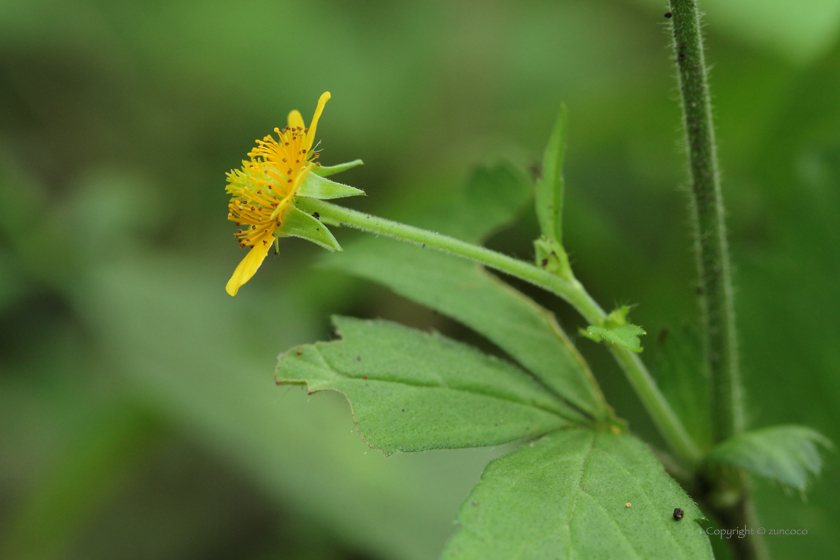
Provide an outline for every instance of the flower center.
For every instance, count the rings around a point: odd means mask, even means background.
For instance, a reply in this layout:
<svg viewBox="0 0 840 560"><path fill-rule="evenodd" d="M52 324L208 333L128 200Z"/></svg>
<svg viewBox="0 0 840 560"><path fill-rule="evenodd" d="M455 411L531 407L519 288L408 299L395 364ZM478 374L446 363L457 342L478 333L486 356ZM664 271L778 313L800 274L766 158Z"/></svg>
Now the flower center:
<svg viewBox="0 0 840 560"><path fill-rule="evenodd" d="M240 226L246 226L235 233L241 247L252 246L260 242L268 243L275 230L281 225L284 212L292 201L296 192L312 168L320 164L315 161L319 156L313 149L307 153L306 140L309 129L288 126L282 130L275 128L279 141L269 135L257 142L257 146L248 154L252 159L243 163L243 168L228 174L228 191L232 196L229 206L228 219Z"/></svg>

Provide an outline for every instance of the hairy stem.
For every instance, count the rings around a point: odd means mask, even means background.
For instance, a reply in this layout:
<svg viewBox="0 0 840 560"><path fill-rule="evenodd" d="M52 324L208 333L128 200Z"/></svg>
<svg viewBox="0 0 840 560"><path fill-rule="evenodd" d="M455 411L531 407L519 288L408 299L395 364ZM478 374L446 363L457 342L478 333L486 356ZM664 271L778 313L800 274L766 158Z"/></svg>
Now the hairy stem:
<svg viewBox="0 0 840 560"><path fill-rule="evenodd" d="M704 326L706 359L710 374L711 417L714 441L721 442L744 429L742 390L738 364L737 345L730 266L725 227L725 215L718 171L715 140L697 0L670 0L674 44L685 127L691 179L692 207L700 285L698 289ZM715 514L726 528L752 530L757 529L757 521L747 484L737 489L738 500L729 505L711 504ZM767 558L767 552L761 537L749 531L744 537L729 540L733 557L744 560L762 560Z"/></svg>
<svg viewBox="0 0 840 560"><path fill-rule="evenodd" d="M568 302L591 324L601 325L606 315L578 281L561 278L531 264L488 249L450 237L331 204L324 201L306 198L297 198L296 205L302 210L312 213L317 212L323 221L356 228L439 250L472 260L530 283L555 294ZM679 456L690 464L694 464L699 458L699 450L672 409L637 355L627 350L612 346L611 351L622 368L666 441Z"/></svg>
<svg viewBox="0 0 840 560"><path fill-rule="evenodd" d="M739 373L729 257L725 231L724 210L720 186L714 134L699 18L695 0L670 0L672 13L674 43L684 117L691 178L692 206L695 227L697 260L700 278L699 294L704 325L706 356L710 371L713 432L715 441L720 442L741 431L744 423L741 386Z"/></svg>

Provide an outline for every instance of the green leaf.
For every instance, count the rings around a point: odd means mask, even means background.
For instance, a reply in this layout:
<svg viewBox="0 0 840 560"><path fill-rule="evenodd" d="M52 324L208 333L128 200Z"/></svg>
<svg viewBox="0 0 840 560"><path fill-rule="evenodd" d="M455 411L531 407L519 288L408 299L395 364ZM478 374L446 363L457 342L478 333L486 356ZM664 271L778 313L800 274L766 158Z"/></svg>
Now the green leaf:
<svg viewBox="0 0 840 560"><path fill-rule="evenodd" d="M562 219L564 188L564 182L562 174L566 140L566 127L567 113L565 104L561 104L559 115L553 129L544 153L542 164L542 176L536 186L536 210L541 231L543 236L562 245Z"/></svg>
<svg viewBox="0 0 840 560"><path fill-rule="evenodd" d="M685 559L694 560L713 557L708 539L697 523L704 516L691 499L674 480L669 477L645 445L632 436L573 429L567 429L550 434L489 465L461 508L458 519L460 529L447 545L443 558L449 560L499 558L514 559L555 558L588 559L592 558ZM673 518L674 508L681 508L685 514L681 522Z"/></svg>
<svg viewBox="0 0 840 560"><path fill-rule="evenodd" d="M332 166L323 166L315 167L310 173L322 177L326 177L335 174L363 165L363 162L360 158L352 161Z"/></svg>
<svg viewBox="0 0 840 560"><path fill-rule="evenodd" d="M585 330L580 329L579 333L589 339L598 342L605 340L620 347L639 353L643 351L640 341L638 337L647 333L640 327L627 322L627 316L631 308L630 306L622 306L613 311L605 318L602 326L590 326Z"/></svg>
<svg viewBox="0 0 840 560"><path fill-rule="evenodd" d="M353 187L332 181L315 174L313 170L306 178L296 193L296 196L320 199L334 199L355 196L365 195L364 191L357 189Z"/></svg>
<svg viewBox="0 0 840 560"><path fill-rule="evenodd" d="M314 217L300 210L292 204L286 211L283 217L282 225L278 227L275 233L278 237L287 237L291 236L306 239L330 251L341 251L342 249L334 237L324 224Z"/></svg>
<svg viewBox="0 0 840 560"><path fill-rule="evenodd" d="M351 405L356 423L367 442L387 455L400 451L490 446L539 435L571 424L568 417L571 411L526 373L513 366L469 347L436 334L427 334L383 321L365 321L335 316L334 322L343 340L298 347L280 357L277 374L277 383L305 383L310 393L325 390L338 391L346 396Z"/></svg>
<svg viewBox="0 0 840 560"><path fill-rule="evenodd" d="M558 325L552 314L477 265L440 253L408 246L389 240L381 239L355 246L348 258L329 260L329 267L384 284L401 295L447 315L480 333L510 355L545 385L576 407L595 419L609 418L609 410L586 364Z"/></svg>
<svg viewBox="0 0 840 560"><path fill-rule="evenodd" d="M766 428L737 435L722 443L709 453L707 460L713 463L734 465L761 476L777 480L782 483L802 491L807 490L809 475L819 475L823 464L818 447L833 449L832 443L821 434L807 427L791 425Z"/></svg>

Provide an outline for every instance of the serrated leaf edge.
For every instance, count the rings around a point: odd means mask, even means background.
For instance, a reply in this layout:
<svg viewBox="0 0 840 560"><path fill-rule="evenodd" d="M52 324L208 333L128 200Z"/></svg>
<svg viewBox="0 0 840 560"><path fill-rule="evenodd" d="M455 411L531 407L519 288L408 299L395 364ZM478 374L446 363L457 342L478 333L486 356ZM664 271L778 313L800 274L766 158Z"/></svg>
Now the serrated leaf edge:
<svg viewBox="0 0 840 560"><path fill-rule="evenodd" d="M276 386L291 385L306 386L307 396L324 391L331 391L341 394L350 406L351 416L357 431L363 440L369 447L382 453L386 458L399 453L424 451L423 450L409 451L398 450L390 452L375 446L366 438L357 420L353 402L345 392L339 389L328 387L312 389L309 381L302 379L278 379L277 371L283 358L304 349L317 350L317 355L324 368L332 371L336 371L326 361L317 345L337 344L346 341L336 320L338 316L333 316L331 321L338 339L298 345L278 355L278 364L275 368L275 382ZM526 402L514 401L510 399L488 394L481 394L482 397L496 399L524 406L530 406L538 410L555 415L570 424L557 429L587 429L585 424L579 424L575 425L575 421L564 416L555 411ZM492 445L539 439L558 430L551 430L541 434L527 436ZM449 339L493 361L504 361L494 356L486 354L468 345L456 340ZM370 322L382 323L409 330L415 330L397 323L379 320L370 320ZM467 449L479 447L489 447L486 445L466 446L461 446L449 448L437 447L429 449ZM414 384L406 382L398 382L402 384L418 387L443 388L435 385ZM532 374L516 365L508 364L531 378ZM445 387L449 390L477 394L467 390ZM429 336L442 336L434 330L430 333L418 331ZM380 383L388 383L391 381L379 379L368 380ZM557 397L549 388L544 387L552 396ZM570 405L565 399L561 399L564 405ZM338 375L348 379L354 379L344 376L337 372Z"/></svg>

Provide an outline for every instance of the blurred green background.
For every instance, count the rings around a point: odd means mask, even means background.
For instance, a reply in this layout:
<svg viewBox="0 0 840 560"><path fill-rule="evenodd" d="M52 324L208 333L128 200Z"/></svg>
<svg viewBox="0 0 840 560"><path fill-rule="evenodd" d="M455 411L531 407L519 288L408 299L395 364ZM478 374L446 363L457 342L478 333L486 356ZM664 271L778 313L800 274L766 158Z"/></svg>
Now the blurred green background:
<svg viewBox="0 0 840 560"><path fill-rule="evenodd" d="M506 449L433 452L384 458L361 441L342 398L273 385L275 357L294 344L329 338L329 313L386 318L463 337L463 329L380 288L313 268L322 251L300 240L288 240L235 299L223 287L241 256L227 221L224 174L295 107L309 120L320 93L333 93L319 128L325 165L362 157L366 165L341 177L370 195L347 205L410 222L413 211L443 205L476 164L505 158L527 166L537 162L561 100L569 105L566 238L578 276L602 304L639 303L633 318L652 335L696 318L694 270L686 208L679 110L662 0L450 1L208 1L0 0L0 557L14 559L422 559L436 556L453 528L454 513L487 462ZM794 422L811 425L840 443L840 229L840 3L836 0L706 0L707 42L736 280L743 360L752 426ZM761 481L756 484L760 517L767 528L808 529L808 536L768 537L775 558L831 558L840 550L840 464L835 453L807 500ZM600 347L578 340L611 401L639 435L659 444L633 393ZM489 242L494 247L530 259L537 226L531 212ZM530 290L573 334L582 323L567 307ZM336 230L345 247L358 234Z"/></svg>

